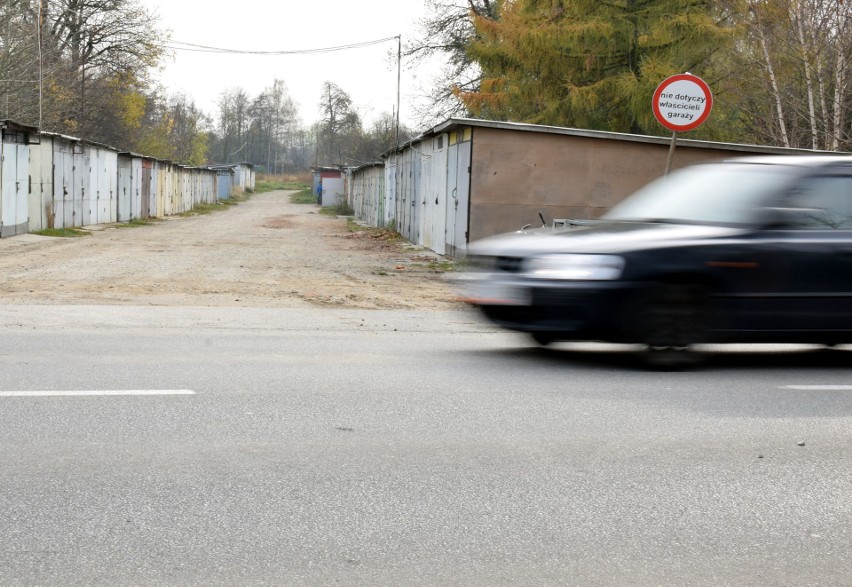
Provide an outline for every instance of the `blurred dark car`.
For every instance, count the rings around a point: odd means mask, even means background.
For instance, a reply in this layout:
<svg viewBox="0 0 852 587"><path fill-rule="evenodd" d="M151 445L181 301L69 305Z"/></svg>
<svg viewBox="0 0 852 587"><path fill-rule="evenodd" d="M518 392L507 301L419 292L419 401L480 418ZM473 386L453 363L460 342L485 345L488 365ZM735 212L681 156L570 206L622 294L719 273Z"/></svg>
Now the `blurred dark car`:
<svg viewBox="0 0 852 587"><path fill-rule="evenodd" d="M738 159L692 166L655 181L626 199L593 224L561 231L500 235L470 244L467 258L473 270L460 277L461 298L479 308L495 324L531 335L540 345L563 340L601 341L642 344L650 363L665 367L689 363L696 355L689 353L695 344L741 342L852 344L852 156L775 156Z"/></svg>

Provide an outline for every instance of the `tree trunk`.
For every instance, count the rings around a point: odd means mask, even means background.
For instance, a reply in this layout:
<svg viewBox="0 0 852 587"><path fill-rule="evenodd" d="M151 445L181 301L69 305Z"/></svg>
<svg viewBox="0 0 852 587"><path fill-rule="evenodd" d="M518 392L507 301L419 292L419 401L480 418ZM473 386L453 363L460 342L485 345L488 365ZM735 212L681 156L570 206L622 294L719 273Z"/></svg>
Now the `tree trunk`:
<svg viewBox="0 0 852 587"><path fill-rule="evenodd" d="M802 60L804 68L808 108L812 147L814 150L818 149L818 133L815 106L810 56L805 38L803 24L803 13L801 4L801 0L796 0L795 7L795 14L791 15L796 20L796 27L801 53Z"/></svg>
<svg viewBox="0 0 852 587"><path fill-rule="evenodd" d="M778 121L783 146L790 147L790 143L786 128L782 98L769 51L768 45L759 14L759 8L755 7L752 9L757 21L757 29L760 36L761 45L764 55L766 68L772 88L773 98L775 102Z"/></svg>
<svg viewBox="0 0 852 587"><path fill-rule="evenodd" d="M823 137L822 142L822 148L829 148L831 142L829 133L830 123L830 113L827 102L827 97L825 63L825 59L817 59L815 72L820 109L820 118L822 122ZM824 43L818 43L816 27L812 25L810 29L811 42L812 46L820 48L819 53L823 53L824 47Z"/></svg>
<svg viewBox="0 0 852 587"><path fill-rule="evenodd" d="M831 150L838 151L840 144L844 121L844 99L846 92L846 58L847 44L843 42L838 42L836 50L837 52L837 60L835 76L834 117L833 124L831 146ZM837 7L837 19L836 26L838 40L846 39L847 15L845 11L846 9L843 3L838 2Z"/></svg>

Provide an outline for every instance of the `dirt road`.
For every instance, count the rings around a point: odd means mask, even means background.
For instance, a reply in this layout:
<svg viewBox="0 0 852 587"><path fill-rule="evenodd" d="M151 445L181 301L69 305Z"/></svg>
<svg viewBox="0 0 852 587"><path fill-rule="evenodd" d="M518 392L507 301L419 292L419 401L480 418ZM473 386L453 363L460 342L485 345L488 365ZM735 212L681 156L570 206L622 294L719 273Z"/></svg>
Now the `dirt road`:
<svg viewBox="0 0 852 587"><path fill-rule="evenodd" d="M137 227L114 225L95 227L90 237L60 238L29 235L0 239L0 304L113 304L166 306L333 307L368 309L416 308L422 310L441 310L457 308L435 255L402 241L388 242L373 231L351 232L345 220L318 214L318 206L289 203L289 192L278 191L254 196L247 201L212 214L172 218Z"/></svg>

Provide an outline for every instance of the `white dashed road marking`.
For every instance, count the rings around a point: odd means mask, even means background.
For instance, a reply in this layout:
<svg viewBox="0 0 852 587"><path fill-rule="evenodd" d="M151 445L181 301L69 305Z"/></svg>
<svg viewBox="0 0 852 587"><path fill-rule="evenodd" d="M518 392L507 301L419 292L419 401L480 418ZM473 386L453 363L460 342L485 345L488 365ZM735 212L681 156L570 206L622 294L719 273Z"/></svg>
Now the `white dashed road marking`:
<svg viewBox="0 0 852 587"><path fill-rule="evenodd" d="M195 395L195 392L191 390L46 390L42 391L0 391L0 397L61 397L84 396L154 396L177 395Z"/></svg>
<svg viewBox="0 0 852 587"><path fill-rule="evenodd" d="M852 385L789 385L783 387L787 389L809 391L848 391L852 390Z"/></svg>

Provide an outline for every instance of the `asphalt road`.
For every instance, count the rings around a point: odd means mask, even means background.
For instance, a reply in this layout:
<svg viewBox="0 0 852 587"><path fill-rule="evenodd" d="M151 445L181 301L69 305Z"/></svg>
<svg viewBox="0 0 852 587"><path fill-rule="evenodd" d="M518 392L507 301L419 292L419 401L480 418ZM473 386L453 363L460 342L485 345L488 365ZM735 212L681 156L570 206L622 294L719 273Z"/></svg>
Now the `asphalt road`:
<svg viewBox="0 0 852 587"><path fill-rule="evenodd" d="M466 313L440 312L49 306L0 306L0 585L850 585L852 575L852 351L791 347L729 348L692 373L657 373L640 370L632 355L610 346L577 345L538 350L523 338L492 329Z"/></svg>

